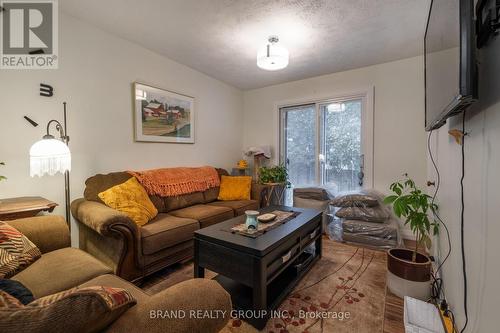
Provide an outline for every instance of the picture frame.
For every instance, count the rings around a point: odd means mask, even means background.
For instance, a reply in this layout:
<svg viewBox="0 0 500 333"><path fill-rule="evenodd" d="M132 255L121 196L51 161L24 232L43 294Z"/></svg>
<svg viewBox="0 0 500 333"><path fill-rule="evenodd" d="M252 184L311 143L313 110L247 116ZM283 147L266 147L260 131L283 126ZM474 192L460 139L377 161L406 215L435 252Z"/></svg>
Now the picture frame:
<svg viewBox="0 0 500 333"><path fill-rule="evenodd" d="M182 143L195 143L195 98L190 96L148 85L138 82L134 82L133 86L134 110L134 140L138 142Z"/></svg>

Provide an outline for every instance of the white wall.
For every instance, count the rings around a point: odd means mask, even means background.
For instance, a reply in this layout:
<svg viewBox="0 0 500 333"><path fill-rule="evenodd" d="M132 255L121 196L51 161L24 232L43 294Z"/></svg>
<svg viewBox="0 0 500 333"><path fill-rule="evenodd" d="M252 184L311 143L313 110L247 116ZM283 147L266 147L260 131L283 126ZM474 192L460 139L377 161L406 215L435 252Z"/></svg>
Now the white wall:
<svg viewBox="0 0 500 333"><path fill-rule="evenodd" d="M62 121L62 101L68 101L68 130L71 137L70 146L73 158L71 178L72 200L82 196L85 179L96 173L132 169L140 169L170 166L189 166L208 165L230 167L241 157L242 137L242 94L239 90L127 41L113 36L65 14L61 14L59 33L60 37L60 61L58 70L0 70L0 159L8 164L0 169L0 174L7 176L9 180L0 182L0 198L27 195L41 195L59 203L58 213L64 215L64 176L29 178L29 147L44 135L46 122L54 118ZM195 97L196 119L196 144L137 143L133 141L132 84L135 80ZM38 91L40 82L48 83L55 87L55 96L51 98L40 97ZM41 125L35 129L22 118L27 114Z"/></svg>
<svg viewBox="0 0 500 333"><path fill-rule="evenodd" d="M500 251L499 237L500 233L500 177L498 173L500 167L500 64L500 39L488 47L480 50L480 63L479 86L480 102L467 112L466 127L467 137L465 143L465 177L464 181L465 195L465 251L467 260L469 325L466 332L498 332L498 301L500 297L500 288L498 284L500 273L499 255ZM440 215L449 227L452 243L452 253L443 268L444 287L448 301L457 316L460 329L464 322L462 271L460 241L460 197L461 149L447 133L449 129L462 127L462 117L458 116L449 120L447 124L433 134L432 147L442 178L441 186L437 198L440 208ZM442 259L447 250L446 235L443 230L439 239L439 249ZM435 178L435 174L429 162L429 178Z"/></svg>
<svg viewBox="0 0 500 333"><path fill-rule="evenodd" d="M363 90L370 86L375 86L374 119L374 187L385 192L390 184L407 171L420 185L426 182L425 136L424 123L423 60L421 56L403 60L282 84L244 92L244 137L243 142L245 146L264 145L273 145L274 150L273 155L277 155L278 121L276 103L289 100L309 100L315 98L335 97L342 93Z"/></svg>

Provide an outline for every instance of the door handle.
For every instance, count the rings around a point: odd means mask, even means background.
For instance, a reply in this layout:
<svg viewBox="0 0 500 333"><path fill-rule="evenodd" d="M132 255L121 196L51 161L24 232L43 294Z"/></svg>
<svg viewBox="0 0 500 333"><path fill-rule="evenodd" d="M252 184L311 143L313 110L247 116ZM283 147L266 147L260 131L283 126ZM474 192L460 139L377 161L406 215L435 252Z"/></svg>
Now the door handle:
<svg viewBox="0 0 500 333"><path fill-rule="evenodd" d="M359 184L359 186L363 186L364 180L364 154L361 154L360 157L360 170L358 174Z"/></svg>

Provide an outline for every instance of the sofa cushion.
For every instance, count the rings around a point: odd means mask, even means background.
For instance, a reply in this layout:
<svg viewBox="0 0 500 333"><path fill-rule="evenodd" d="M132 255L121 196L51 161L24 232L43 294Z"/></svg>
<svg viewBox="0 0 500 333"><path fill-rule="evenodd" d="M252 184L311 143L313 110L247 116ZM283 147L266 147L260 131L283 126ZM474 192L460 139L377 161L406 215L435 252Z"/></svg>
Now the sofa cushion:
<svg viewBox="0 0 500 333"><path fill-rule="evenodd" d="M165 213L170 211L179 209L198 204L204 203L204 197L203 192L195 192L178 196L166 197L163 198L165 209Z"/></svg>
<svg viewBox="0 0 500 333"><path fill-rule="evenodd" d="M112 172L114 173L102 174L97 174L87 179L85 182L86 187L84 191L84 199L91 201L96 201L101 203L105 203L99 198L98 194L112 187L123 183L133 177L128 172Z"/></svg>
<svg viewBox="0 0 500 333"><path fill-rule="evenodd" d="M143 258L144 266L146 267L145 272L147 274L158 270L174 264L181 261L187 260L193 258L194 252L194 241L195 240L191 239L165 249L161 250L149 255L144 255Z"/></svg>
<svg viewBox="0 0 500 333"><path fill-rule="evenodd" d="M204 203L209 203L214 201L218 199L217 198L219 194L220 187L213 187L215 188L211 188L203 192L204 198Z"/></svg>
<svg viewBox="0 0 500 333"><path fill-rule="evenodd" d="M21 271L40 258L41 254L40 250L24 235L19 231L7 223L0 221L0 278L8 278Z"/></svg>
<svg viewBox="0 0 500 333"><path fill-rule="evenodd" d="M230 208L220 206L206 205L200 204L169 212L169 214L179 217L194 219L199 221L201 229L207 226L221 222L234 217L234 211Z"/></svg>
<svg viewBox="0 0 500 333"><path fill-rule="evenodd" d="M199 223L196 219L183 218L165 214L159 214L157 217L141 228L142 248L143 254L148 255L183 242L192 239L195 231L199 229Z"/></svg>
<svg viewBox="0 0 500 333"><path fill-rule="evenodd" d="M35 262L23 271L12 277L12 279L20 282L30 289L36 298L41 297L74 287L95 277L103 274L112 273L111 269L89 254L79 249L73 248L64 248L44 254Z"/></svg>
<svg viewBox="0 0 500 333"><path fill-rule="evenodd" d="M237 200L233 201L215 201L208 204L209 205L223 207L231 208L234 212L236 217L237 216L243 215L246 210L257 210L259 207L257 200Z"/></svg>

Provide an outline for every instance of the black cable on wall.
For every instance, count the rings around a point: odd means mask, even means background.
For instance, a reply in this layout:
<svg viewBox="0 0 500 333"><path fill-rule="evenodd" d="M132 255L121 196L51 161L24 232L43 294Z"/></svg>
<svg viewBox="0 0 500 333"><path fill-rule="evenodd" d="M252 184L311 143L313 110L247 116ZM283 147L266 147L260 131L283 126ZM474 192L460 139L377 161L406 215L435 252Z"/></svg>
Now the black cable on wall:
<svg viewBox="0 0 500 333"><path fill-rule="evenodd" d="M446 298L444 294L443 285L443 281L441 277L438 277L443 266L446 262L450 256L452 251L452 247L450 235L449 230L445 222L442 220L437 211L433 210L433 215L436 220L445 228L447 238L448 248L446 255L442 262L438 266L436 270L432 275L433 280L432 287L432 298L437 304L441 300ZM434 169L436 173L436 180L435 189L432 198L432 204L434 204L438 193L440 188L441 180L441 176L433 155L431 147L431 138L434 131L435 130L431 130L428 135L427 143L427 147L428 153Z"/></svg>
<svg viewBox="0 0 500 333"><path fill-rule="evenodd" d="M461 170L461 178L460 182L461 192L461 214L460 218L461 228L461 248L462 264L463 282L464 296L463 303L465 318L465 322L463 327L460 332L463 333L468 325L468 308L467 285L467 278L466 261L465 252L464 229L464 212L465 210L464 193L465 163L465 140L466 134L465 129L466 113L464 110L462 121L462 132L463 134L461 152L462 161Z"/></svg>

